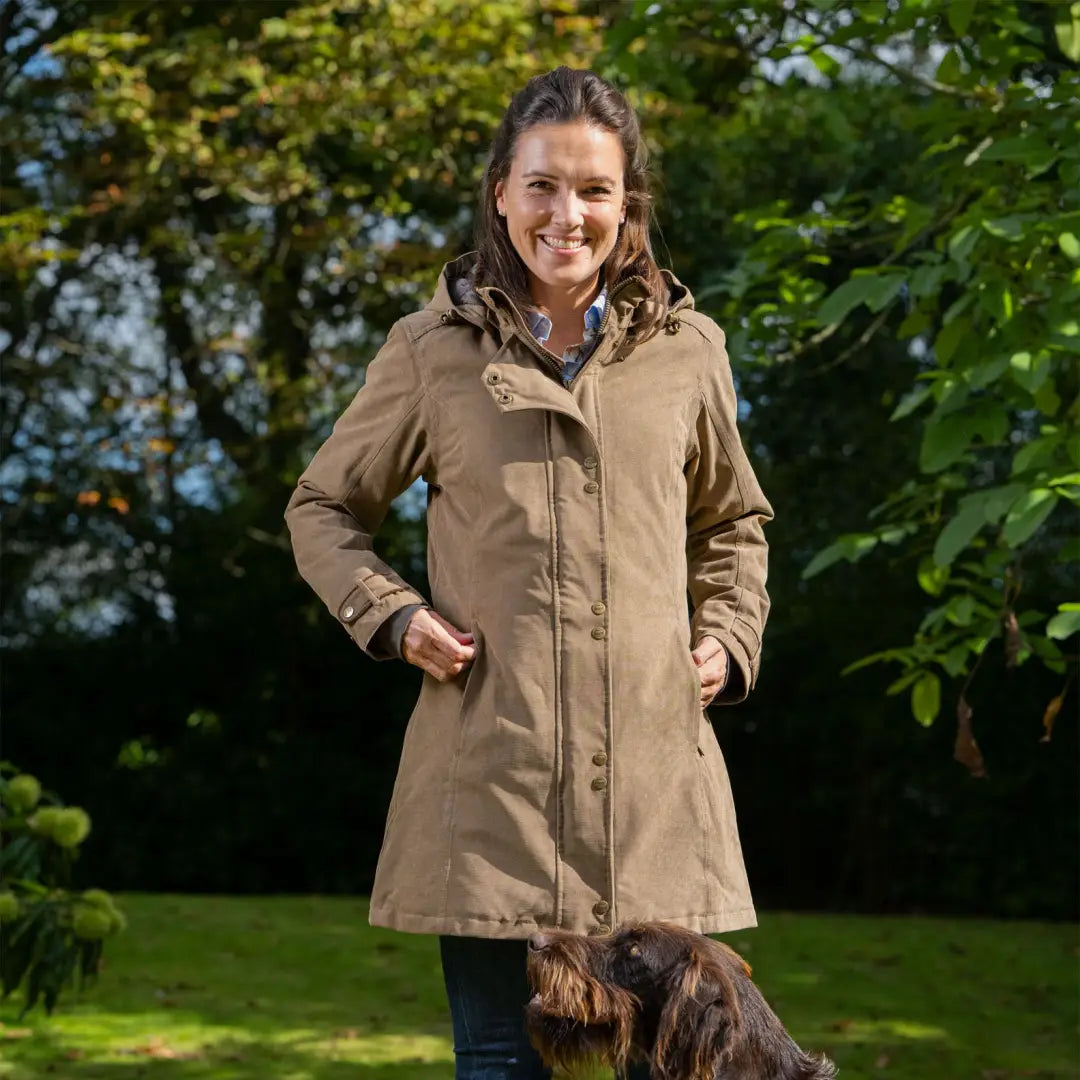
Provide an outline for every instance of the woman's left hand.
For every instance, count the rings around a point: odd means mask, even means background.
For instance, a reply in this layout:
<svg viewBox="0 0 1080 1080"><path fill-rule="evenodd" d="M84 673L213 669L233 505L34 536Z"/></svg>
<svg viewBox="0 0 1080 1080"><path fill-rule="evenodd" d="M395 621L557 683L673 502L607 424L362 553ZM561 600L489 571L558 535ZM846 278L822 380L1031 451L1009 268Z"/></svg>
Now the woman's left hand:
<svg viewBox="0 0 1080 1080"><path fill-rule="evenodd" d="M705 636L691 652L701 680L701 705L703 710L726 685L730 660L726 649L715 637Z"/></svg>

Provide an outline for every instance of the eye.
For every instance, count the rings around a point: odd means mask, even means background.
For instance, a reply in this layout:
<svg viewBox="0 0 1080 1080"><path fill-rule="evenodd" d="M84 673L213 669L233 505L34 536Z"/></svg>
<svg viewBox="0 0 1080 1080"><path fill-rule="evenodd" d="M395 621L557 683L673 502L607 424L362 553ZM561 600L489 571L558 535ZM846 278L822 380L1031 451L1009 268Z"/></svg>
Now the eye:
<svg viewBox="0 0 1080 1080"><path fill-rule="evenodd" d="M547 188L550 184L546 181L540 180L536 180L527 185L531 188Z"/></svg>
<svg viewBox="0 0 1080 1080"><path fill-rule="evenodd" d="M641 952L640 947L637 943L633 943L629 946L628 953L631 957L639 957Z"/></svg>

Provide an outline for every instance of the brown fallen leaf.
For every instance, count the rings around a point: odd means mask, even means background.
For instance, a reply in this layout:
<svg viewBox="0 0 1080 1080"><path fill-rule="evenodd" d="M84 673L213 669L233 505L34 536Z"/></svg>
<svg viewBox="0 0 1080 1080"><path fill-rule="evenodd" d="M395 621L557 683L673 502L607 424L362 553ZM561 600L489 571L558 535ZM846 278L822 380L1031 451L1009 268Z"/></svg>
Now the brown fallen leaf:
<svg viewBox="0 0 1080 1080"><path fill-rule="evenodd" d="M1064 702L1065 688L1058 695L1050 700L1046 707L1042 720L1044 728L1044 735L1038 740L1042 743L1049 743L1051 740L1053 726Z"/></svg>
<svg viewBox="0 0 1080 1080"><path fill-rule="evenodd" d="M988 776L983 758L973 734L971 722L973 711L962 693L957 704L957 732L954 747L954 758L968 769L970 775L976 778L984 778Z"/></svg>

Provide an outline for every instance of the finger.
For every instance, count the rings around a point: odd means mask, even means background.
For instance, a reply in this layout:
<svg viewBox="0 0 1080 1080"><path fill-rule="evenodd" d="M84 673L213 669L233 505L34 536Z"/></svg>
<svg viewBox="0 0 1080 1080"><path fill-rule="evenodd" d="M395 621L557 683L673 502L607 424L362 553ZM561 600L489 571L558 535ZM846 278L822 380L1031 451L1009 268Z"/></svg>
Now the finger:
<svg viewBox="0 0 1080 1080"><path fill-rule="evenodd" d="M429 638L438 650L451 660L456 661L472 659L475 655L475 648L472 643L472 635L458 631L441 619L433 625L429 634Z"/></svg>
<svg viewBox="0 0 1080 1080"><path fill-rule="evenodd" d="M690 651L695 663L699 666L715 655L723 648L722 644L715 638L711 636L706 636Z"/></svg>

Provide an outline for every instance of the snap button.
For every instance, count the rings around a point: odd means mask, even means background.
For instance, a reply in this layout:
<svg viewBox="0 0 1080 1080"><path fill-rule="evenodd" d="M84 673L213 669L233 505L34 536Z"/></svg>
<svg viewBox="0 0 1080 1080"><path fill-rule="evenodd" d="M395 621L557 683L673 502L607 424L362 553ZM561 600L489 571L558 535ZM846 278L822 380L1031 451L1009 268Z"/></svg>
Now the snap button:
<svg viewBox="0 0 1080 1080"><path fill-rule="evenodd" d="M352 618L355 612L353 606L347 606L342 613L343 618L347 620Z"/></svg>
<svg viewBox="0 0 1080 1080"><path fill-rule="evenodd" d="M593 905L593 912L597 917L598 919L607 914L610 909L610 905L606 901L601 900Z"/></svg>
<svg viewBox="0 0 1080 1080"><path fill-rule="evenodd" d="M602 766L606 764L608 759L606 752L600 751L593 755L592 762L598 766Z"/></svg>
<svg viewBox="0 0 1080 1080"><path fill-rule="evenodd" d="M605 789L607 785L606 777L597 777L592 780L591 785L592 790L597 791L601 791Z"/></svg>
<svg viewBox="0 0 1080 1080"><path fill-rule="evenodd" d="M602 602L593 602L591 606L591 610L594 614L599 615L603 614L606 609L606 605Z"/></svg>
<svg viewBox="0 0 1080 1080"><path fill-rule="evenodd" d="M591 631L591 635L594 639L599 640L606 638L606 628L602 627L594 627Z"/></svg>
<svg viewBox="0 0 1080 1080"><path fill-rule="evenodd" d="M593 928L592 933L597 936L601 936L609 934L611 933L610 927L606 924L600 923Z"/></svg>
<svg viewBox="0 0 1080 1080"><path fill-rule="evenodd" d="M584 486L584 491L591 494L596 492L599 490L599 486L597 482L593 481L588 481Z"/></svg>
<svg viewBox="0 0 1080 1080"><path fill-rule="evenodd" d="M596 468L598 463L596 457L589 456L584 459L583 466L587 469L592 469Z"/></svg>
<svg viewBox="0 0 1080 1080"><path fill-rule="evenodd" d="M505 392L500 394L498 398L498 402L502 404L507 404L513 401L513 395Z"/></svg>
<svg viewBox="0 0 1080 1080"><path fill-rule="evenodd" d="M502 377L496 372L491 372L486 376L486 380L489 385L493 385L498 383Z"/></svg>

